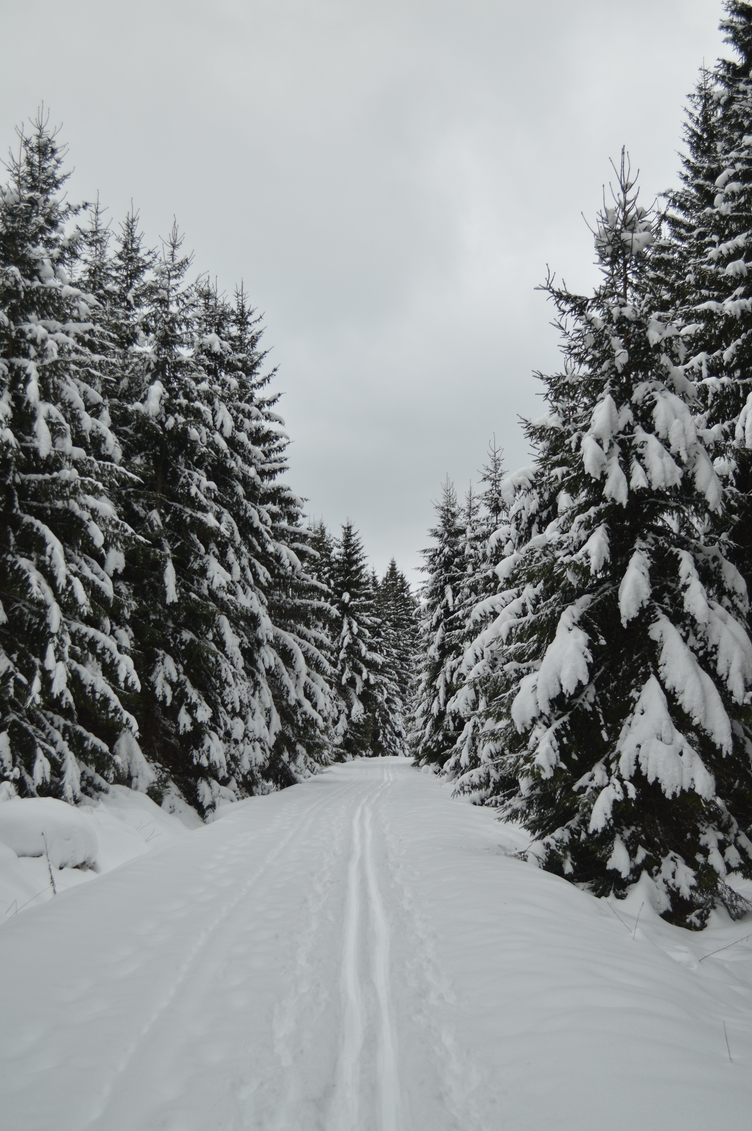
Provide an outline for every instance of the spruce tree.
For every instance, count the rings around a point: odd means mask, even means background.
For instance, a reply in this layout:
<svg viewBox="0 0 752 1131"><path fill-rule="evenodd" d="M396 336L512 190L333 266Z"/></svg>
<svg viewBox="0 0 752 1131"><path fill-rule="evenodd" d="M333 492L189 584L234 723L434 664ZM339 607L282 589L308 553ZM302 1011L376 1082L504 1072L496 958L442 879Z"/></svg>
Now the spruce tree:
<svg viewBox="0 0 752 1131"><path fill-rule="evenodd" d="M252 688L256 726L267 704L264 758L255 762L259 777L276 785L292 784L327 758L325 732L331 708L326 640L321 624L329 609L309 569L314 556L313 538L304 521L301 501L280 478L286 469L287 438L276 410L280 394L268 390L275 371L263 370L265 354L260 348L261 326L241 287L230 305L206 283L200 288L199 357L211 390L215 426L214 443L207 446L206 472L215 485L220 527L233 532L222 554L233 577L238 573L246 580L243 590L222 589L232 602L222 615L243 635L243 673Z"/></svg>
<svg viewBox="0 0 752 1131"><path fill-rule="evenodd" d="M676 309L691 366L701 380L698 390L703 406L707 442L711 444L718 470L728 478L736 491L736 505L724 516L730 539L730 553L750 589L752 585L752 295L748 276L752 268L752 158L748 141L752 115L752 6L741 0L727 0L721 26L734 57L719 60L710 72L703 70L688 107L680 190L668 195L668 232L665 288L668 301Z"/></svg>
<svg viewBox="0 0 752 1131"><path fill-rule="evenodd" d="M486 530L490 534L500 526L507 513L507 506L504 494L504 482L505 476L503 460L503 450L497 444L495 434L488 445L487 461L482 467L480 473L480 482L485 485L480 497L484 509Z"/></svg>
<svg viewBox="0 0 752 1131"><path fill-rule="evenodd" d="M375 748L377 710L384 701L384 687L380 681L384 660L378 649L377 635L378 625L373 588L361 539L351 522L343 523L341 536L336 542L332 555L330 574L330 600L335 612L333 628L333 688L335 699L335 719L333 729L334 755L340 757L372 756L378 752Z"/></svg>
<svg viewBox="0 0 752 1131"><path fill-rule="evenodd" d="M377 710L375 747L378 754L407 756L409 723L415 686L415 669L417 654L417 600L411 591L406 578L392 559L383 578L375 584L376 604L379 623L378 638L379 650L384 660L380 680L384 694Z"/></svg>
<svg viewBox="0 0 752 1131"><path fill-rule="evenodd" d="M129 534L109 498L119 482L118 449L102 394L101 359L88 348L96 319L96 299L75 285L80 238L73 225L77 209L64 202L64 151L41 113L28 134L19 131L19 154L10 158L8 183L0 191L0 378L2 517L0 544L0 765L23 793L47 792L74 802L81 796L83 770L110 777L118 770L118 750L128 753L137 726L121 702L123 689L139 687L125 636L112 624L113 576L122 565Z"/></svg>
<svg viewBox="0 0 752 1131"><path fill-rule="evenodd" d="M459 686L459 670L463 652L464 620L462 601L463 587L466 577L465 538L455 489L448 478L442 488L441 498L436 506L437 523L429 532L434 544L423 551L425 580L422 590L419 636L420 666L412 739L415 760L418 765L444 766L463 728L460 712L449 705Z"/></svg>
<svg viewBox="0 0 752 1131"><path fill-rule="evenodd" d="M752 876L752 778L747 694L752 678L752 646L743 622L748 609L745 582L725 555L720 528L726 496L692 415L696 389L681 366L676 327L660 317L665 295L651 263L658 222L640 206L628 164L623 159L612 201L598 217L595 244L603 281L591 297L574 295L550 279L546 288L556 307L563 339L564 368L544 381L549 416L525 429L538 454L536 477L545 512L556 498L558 517L510 557L495 624L496 658L485 688L494 754L476 778L506 816L520 820L535 839L528 853L545 866L598 893L623 895L643 874L651 878L658 910L674 922L698 928L719 902L734 915L748 907L725 882L728 870Z"/></svg>
<svg viewBox="0 0 752 1131"><path fill-rule="evenodd" d="M476 680L468 680L467 676L474 666L466 658L486 618L485 598L495 591L497 579L493 567L499 555L499 524L504 508L501 492L502 473L498 450L493 446L490 481L492 485L482 496L475 495L471 484L466 495L462 514L464 575L460 585L458 601L458 652L461 653L454 678L455 689L448 708L463 721L462 728L443 766L444 775L452 779L478 762L478 742L483 701Z"/></svg>
<svg viewBox="0 0 752 1131"><path fill-rule="evenodd" d="M135 705L145 749L165 784L173 783L204 812L224 800L297 782L326 757L324 735L330 704L326 662L317 649L317 630L309 623L317 595L300 559L308 552L300 501L282 481L287 441L274 410L278 395L264 391L273 374L262 372L264 353L259 349L260 327L241 290L231 305L204 281L194 285L186 279L191 259L182 253L182 238L174 227L157 262L140 255L132 221L124 228L118 279L129 270L142 295L118 330L126 346L120 392L126 460L134 479L123 497L123 507L141 541L127 563L126 582L132 595L130 622L143 689Z"/></svg>

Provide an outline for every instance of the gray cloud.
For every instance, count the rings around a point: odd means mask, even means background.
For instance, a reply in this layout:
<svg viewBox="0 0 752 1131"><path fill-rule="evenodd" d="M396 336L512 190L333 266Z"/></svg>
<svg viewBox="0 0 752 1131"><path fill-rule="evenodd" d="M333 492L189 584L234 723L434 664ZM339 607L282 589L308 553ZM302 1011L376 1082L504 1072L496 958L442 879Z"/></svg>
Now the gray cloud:
<svg viewBox="0 0 752 1131"><path fill-rule="evenodd" d="M380 570L393 553L405 570L415 566L445 474L463 490L482 462L492 432L505 448L510 469L529 459L516 417L539 412L533 371L556 365L556 343L544 297L534 291L549 264L573 286L593 285L592 244L580 214L595 214L610 159L626 144L642 171L645 200L676 180L683 103L703 58L710 64L720 51L719 6L703 0L542 0L527 5L500 0L221 0L138 0L117 7L89 0L28 0L3 15L4 62L0 77L0 125L5 138L45 100L71 148L73 197L99 192L116 222L133 198L152 243L177 216L200 270L208 270L228 290L241 279L264 317L292 444L290 482L332 526L352 517Z"/></svg>

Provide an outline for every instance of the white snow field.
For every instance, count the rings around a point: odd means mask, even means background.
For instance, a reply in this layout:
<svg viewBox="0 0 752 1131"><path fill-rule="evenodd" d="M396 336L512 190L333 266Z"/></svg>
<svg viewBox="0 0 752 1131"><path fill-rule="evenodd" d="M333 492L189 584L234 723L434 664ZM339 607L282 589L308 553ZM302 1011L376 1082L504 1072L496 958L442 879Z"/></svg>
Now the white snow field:
<svg viewBox="0 0 752 1131"><path fill-rule="evenodd" d="M284 792L228 806L218 819L7 920L0 927L0 1123L4 1131L608 1131L694 1131L749 1127L752 1108L752 938L752 923L715 915L708 930L694 934L664 924L639 890L622 903L600 901L508 854L523 842L486 811L452 799L447 786L398 759L345 764Z"/></svg>

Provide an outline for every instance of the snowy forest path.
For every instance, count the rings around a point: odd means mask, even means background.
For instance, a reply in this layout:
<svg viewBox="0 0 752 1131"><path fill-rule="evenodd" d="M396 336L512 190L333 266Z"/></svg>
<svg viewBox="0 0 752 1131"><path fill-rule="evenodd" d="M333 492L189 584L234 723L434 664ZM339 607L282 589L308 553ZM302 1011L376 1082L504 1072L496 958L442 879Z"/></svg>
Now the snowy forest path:
<svg viewBox="0 0 752 1131"><path fill-rule="evenodd" d="M437 1008L450 1006L401 860L400 836L389 815L394 793L414 771L403 761L385 758L338 767L300 787L233 807L210 826L48 906L55 945L30 930L32 915L12 925L18 937L17 961L48 988L32 997L20 1033L5 1032L4 1060L13 1067L3 1086L17 1115L7 1131L123 1131L257 1128L272 1131L395 1131L424 1128L471 1131L477 1125L463 1103L463 1071L446 1053L451 1044L447 1017L436 1017Z"/></svg>
<svg viewBox="0 0 752 1131"><path fill-rule="evenodd" d="M744 922L719 927L714 939L667 927L640 899L612 907L514 858L517 832L494 822L493 813L451 799L449 786L397 759L365 759L332 768L297 787L229 806L210 824L7 921L0 929L0 1121L1 1131L530 1131L575 1125L579 1131L663 1131L670 1126L699 1131L718 1125L743 1126L752 1098L752 980Z"/></svg>

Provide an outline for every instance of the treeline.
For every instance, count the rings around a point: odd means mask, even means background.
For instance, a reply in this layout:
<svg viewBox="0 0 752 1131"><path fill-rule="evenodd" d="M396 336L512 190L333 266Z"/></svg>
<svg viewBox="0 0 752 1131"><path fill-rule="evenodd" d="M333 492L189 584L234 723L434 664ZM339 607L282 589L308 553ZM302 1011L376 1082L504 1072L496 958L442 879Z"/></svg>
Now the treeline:
<svg viewBox="0 0 752 1131"><path fill-rule="evenodd" d="M134 210L113 233L99 207L65 202L64 151L44 117L38 116L12 156L0 201L0 774L21 795L47 794L73 801L114 781L135 786L173 807L184 799L206 814L219 802L294 783L329 760L364 753L404 753L414 599L394 562L382 580L371 575L357 532L347 523L339 539L307 525L301 500L284 482L287 442L260 342L262 328L241 287L230 301L205 279L190 278L191 262L175 225L158 253L145 245Z"/></svg>
<svg viewBox="0 0 752 1131"><path fill-rule="evenodd" d="M701 927L717 905L736 917L752 908L734 887L737 878L752 878L752 649L749 606L752 556L752 6L742 0L726 0L723 27L734 57L702 71L687 110L680 187L654 208L643 208L627 157L615 168L613 188L592 228L601 280L592 295L574 294L550 276L544 286L554 306L562 343L561 368L552 375L541 375L547 415L524 426L536 456L534 465L505 478L500 491L503 513L490 536L469 497L463 512L449 484L438 507L422 631L424 650L416 757L457 781L457 788L525 826L532 840L526 856L598 894L624 895L641 878L647 895L668 919L688 927Z"/></svg>

